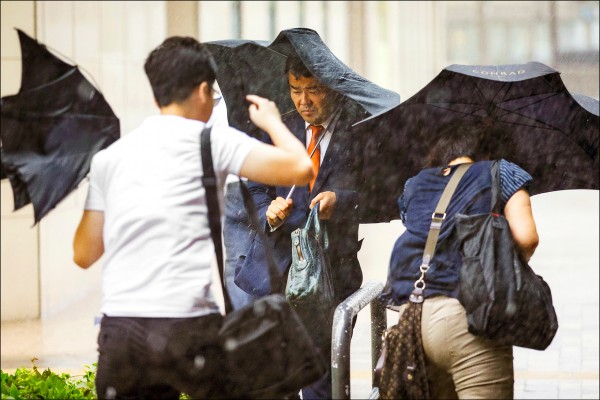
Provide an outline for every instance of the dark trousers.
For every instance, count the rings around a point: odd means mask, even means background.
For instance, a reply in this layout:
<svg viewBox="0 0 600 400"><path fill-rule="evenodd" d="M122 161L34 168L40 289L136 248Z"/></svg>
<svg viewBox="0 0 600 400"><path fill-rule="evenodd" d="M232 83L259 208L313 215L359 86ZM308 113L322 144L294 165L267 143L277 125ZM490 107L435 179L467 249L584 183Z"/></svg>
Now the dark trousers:
<svg viewBox="0 0 600 400"><path fill-rule="evenodd" d="M98 338L98 346L99 356L96 377L96 386L98 399L170 399L177 400L182 392L194 398L228 398L226 376L221 347L219 343L218 334L223 318L219 313L206 316L191 318L155 318L103 317Z"/></svg>

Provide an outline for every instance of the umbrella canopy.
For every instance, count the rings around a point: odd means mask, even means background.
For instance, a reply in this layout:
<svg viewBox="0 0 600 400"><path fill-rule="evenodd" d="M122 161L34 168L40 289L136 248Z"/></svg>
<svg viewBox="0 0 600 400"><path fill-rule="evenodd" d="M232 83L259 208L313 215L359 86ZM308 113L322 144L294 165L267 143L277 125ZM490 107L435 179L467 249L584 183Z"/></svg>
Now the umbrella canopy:
<svg viewBox="0 0 600 400"><path fill-rule="evenodd" d="M264 41L238 40L223 40L204 43L212 54L218 66L217 75L217 80L227 107L227 116L230 125L254 136L258 135L259 130L250 120L248 110L248 104L245 98L246 94L256 94L274 101L283 114L294 109L289 93L287 81L273 76L272 69L280 67L282 72L286 57L279 53L268 48L268 42Z"/></svg>
<svg viewBox="0 0 600 400"><path fill-rule="evenodd" d="M398 218L396 198L402 192L405 181L422 168L431 143L442 126L459 120L463 124L479 124L504 132L510 149L503 149L504 143L490 137L497 145L498 154L511 154L507 158L529 172L534 179L530 195L553 191L571 189L599 189L599 130L598 101L584 96L570 94L561 80L559 72L541 63L531 62L526 64L493 66L453 65L446 68L418 93L399 105L355 124L355 129L371 131L365 153L368 160L366 174L370 182L369 198L380 205L380 213L372 213L367 222L383 222Z"/></svg>
<svg viewBox="0 0 600 400"><path fill-rule="evenodd" d="M312 73L322 84L344 96L349 107L356 107L357 112L361 112L366 116L378 113L400 103L400 96L395 92L382 88L359 75L337 58L325 44L316 31L304 28L295 28L281 31L275 40L269 44L263 41L236 40L216 41L204 43L212 53L218 66L217 79L227 106L230 125L255 135L259 130L249 121L248 104L245 99L245 95L251 93L266 97L274 101L283 115L296 109L290 98L287 76L284 72L287 56L298 56Z"/></svg>
<svg viewBox="0 0 600 400"><path fill-rule="evenodd" d="M119 121L102 95L82 74L77 67L64 62L49 52L45 46L17 29L22 53L22 73L20 90L16 95L1 97L1 162L3 170L10 181L13 191L15 211L32 202L34 210L35 224L39 221L78 185L88 173L93 155L100 150L108 146L120 137Z"/></svg>

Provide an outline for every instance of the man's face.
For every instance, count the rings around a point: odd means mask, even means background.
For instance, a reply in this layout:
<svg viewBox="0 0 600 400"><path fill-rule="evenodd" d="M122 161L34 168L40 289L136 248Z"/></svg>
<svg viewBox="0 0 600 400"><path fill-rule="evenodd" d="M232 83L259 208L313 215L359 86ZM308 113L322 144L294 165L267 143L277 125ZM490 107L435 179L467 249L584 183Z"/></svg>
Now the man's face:
<svg viewBox="0 0 600 400"><path fill-rule="evenodd" d="M331 115L335 107L335 98L334 94L330 89L319 83L317 79L313 77L302 77L296 78L292 73L288 73L288 79L290 90L290 96L297 110L304 120L310 124L320 125Z"/></svg>

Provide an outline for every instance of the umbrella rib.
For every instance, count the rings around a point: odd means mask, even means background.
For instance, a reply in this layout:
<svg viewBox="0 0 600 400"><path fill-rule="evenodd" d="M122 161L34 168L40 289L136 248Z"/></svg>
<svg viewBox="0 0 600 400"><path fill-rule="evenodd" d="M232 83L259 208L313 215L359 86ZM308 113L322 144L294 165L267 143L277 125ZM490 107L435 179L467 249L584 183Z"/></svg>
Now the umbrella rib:
<svg viewBox="0 0 600 400"><path fill-rule="evenodd" d="M541 102L552 98L558 95L560 93L546 93L550 95L549 96L541 98L538 100L513 110L507 110L499 106L498 107L499 110L505 111L506 114L514 114L518 115L522 117L538 123L546 127L559 130L554 126L547 123L537 118L532 117L526 115L519 111L532 106ZM518 125L529 126L524 124L520 124Z"/></svg>
<svg viewBox="0 0 600 400"><path fill-rule="evenodd" d="M37 86L28 90L23 91L19 91L18 95L19 94L27 94L45 89L47 87L53 85L62 81L68 78L74 74L78 67L72 66L71 65L72 69L68 71L68 72L54 80Z"/></svg>
<svg viewBox="0 0 600 400"><path fill-rule="evenodd" d="M474 115L473 113L469 112L458 111L456 110L445 107L439 105L437 104L456 105L464 104L469 105L477 105L474 103L436 103L434 104L431 103L423 105L436 108L446 111L450 111L459 114L466 115L464 116Z"/></svg>

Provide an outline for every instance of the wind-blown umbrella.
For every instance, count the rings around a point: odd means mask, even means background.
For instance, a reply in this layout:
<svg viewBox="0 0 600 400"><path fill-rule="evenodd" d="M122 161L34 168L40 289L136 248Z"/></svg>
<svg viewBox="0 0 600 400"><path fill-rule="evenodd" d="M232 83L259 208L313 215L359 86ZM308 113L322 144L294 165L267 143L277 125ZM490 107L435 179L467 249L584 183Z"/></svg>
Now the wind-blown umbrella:
<svg viewBox="0 0 600 400"><path fill-rule="evenodd" d="M93 155L118 139L120 135L119 121L102 95L82 74L77 67L64 62L49 52L45 46L17 29L22 53L22 73L20 90L16 95L1 97L1 161L4 172L10 181L13 190L15 211L32 202L34 210L35 224L39 221L78 185L88 173Z"/></svg>
<svg viewBox="0 0 600 400"><path fill-rule="evenodd" d="M384 222L398 218L396 198L402 192L405 181L422 168L432 140L443 125L460 120L464 124L478 124L501 129L511 141L510 160L528 171L534 178L530 191L531 195L552 191L572 189L599 189L599 122L597 101L580 95L571 95L560 78L559 72L541 63L531 62L526 64L490 66L453 65L446 68L424 88L400 105L355 124L355 128L372 132L366 151L367 165L366 176L370 183L370 198L380 203L380 214L371 216L367 222ZM503 143L498 143L498 153L503 153Z"/></svg>
<svg viewBox="0 0 600 400"><path fill-rule="evenodd" d="M253 136L258 136L259 129L250 121L248 110L248 104L245 98L246 94L256 94L274 101L282 114L294 109L294 106L289 95L287 80L279 79L277 72L273 73L273 69L281 68L282 72L286 57L279 53L267 47L268 42L264 41L238 40L223 40L205 43L218 65L217 80L227 107L228 124Z"/></svg>
<svg viewBox="0 0 600 400"><path fill-rule="evenodd" d="M295 28L281 31L275 40L269 44L263 41L236 40L216 41L204 43L212 54L218 66L217 79L227 106L230 125L255 135L258 131L250 121L248 113L248 104L245 99L245 95L251 93L266 97L274 101L283 115L295 109L290 97L287 76L283 73L287 56L297 55L311 72L322 84L343 95L349 107L354 107L366 116L378 113L400 103L400 96L396 93L376 85L355 72L336 57L322 40L316 31L305 28Z"/></svg>

